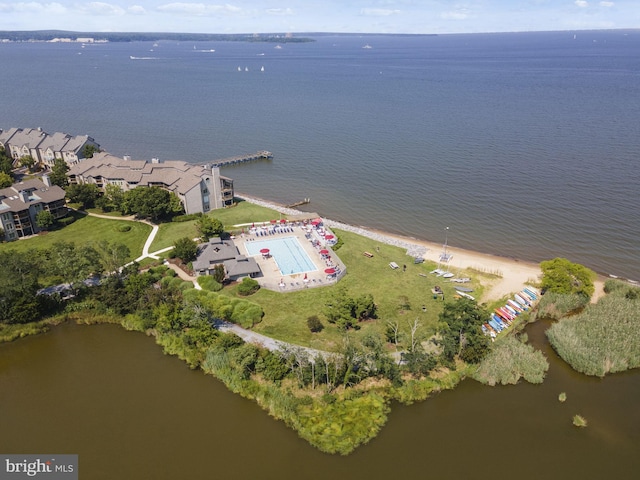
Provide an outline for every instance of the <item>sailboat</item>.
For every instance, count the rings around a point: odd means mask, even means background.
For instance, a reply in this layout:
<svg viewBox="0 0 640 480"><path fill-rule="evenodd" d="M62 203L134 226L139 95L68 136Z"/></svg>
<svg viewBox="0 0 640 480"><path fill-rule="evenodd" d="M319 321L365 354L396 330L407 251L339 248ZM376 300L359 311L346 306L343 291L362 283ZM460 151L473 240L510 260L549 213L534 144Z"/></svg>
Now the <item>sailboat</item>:
<svg viewBox="0 0 640 480"><path fill-rule="evenodd" d="M243 71L242 70L240 66L238 66L237 70L239 71Z"/></svg>
<svg viewBox="0 0 640 480"><path fill-rule="evenodd" d="M247 68L246 66L244 71L247 72L249 71L248 66Z"/></svg>
<svg viewBox="0 0 640 480"><path fill-rule="evenodd" d="M264 72L264 66L261 67L261 72Z"/></svg>

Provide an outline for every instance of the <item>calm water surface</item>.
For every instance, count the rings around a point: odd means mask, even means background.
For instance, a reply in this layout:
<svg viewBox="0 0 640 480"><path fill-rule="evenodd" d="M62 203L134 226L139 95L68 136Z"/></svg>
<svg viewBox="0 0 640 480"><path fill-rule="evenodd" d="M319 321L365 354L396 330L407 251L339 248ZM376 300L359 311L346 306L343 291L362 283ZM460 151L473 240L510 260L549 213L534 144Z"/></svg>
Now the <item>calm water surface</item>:
<svg viewBox="0 0 640 480"><path fill-rule="evenodd" d="M321 454L278 421L273 420L251 402L230 393L220 382L199 372L190 371L178 358L164 356L151 338L108 325L87 327L65 325L47 334L0 345L0 451L4 453L79 453L81 478L100 479L208 479L212 478L251 479L337 478L382 479L400 476L408 478L503 479L638 478L640 440L640 373L636 371L599 380L578 375L558 360L547 345L542 345L552 364L545 384L491 388L466 380L456 389L410 407L394 405L389 421L377 438L346 458ZM570 418L578 412L590 421L586 429L573 428ZM535 343L543 342L542 324L535 325L528 333ZM556 398L562 390L569 398L563 405Z"/></svg>
<svg viewBox="0 0 640 480"><path fill-rule="evenodd" d="M198 43L140 42L82 46L75 44L0 44L0 63L12 66L3 72L2 83L12 86L3 97L0 128L41 126L46 130L92 135L110 153L146 159L154 157L202 163L223 157L265 149L275 152L274 161L224 169L240 192L287 204L310 197L310 208L330 218L440 242L448 225L451 245L534 261L563 256L602 272L640 280L640 167L640 30L582 32L565 32L424 36L324 36L311 43L283 45L281 49L265 43L217 42Z"/></svg>

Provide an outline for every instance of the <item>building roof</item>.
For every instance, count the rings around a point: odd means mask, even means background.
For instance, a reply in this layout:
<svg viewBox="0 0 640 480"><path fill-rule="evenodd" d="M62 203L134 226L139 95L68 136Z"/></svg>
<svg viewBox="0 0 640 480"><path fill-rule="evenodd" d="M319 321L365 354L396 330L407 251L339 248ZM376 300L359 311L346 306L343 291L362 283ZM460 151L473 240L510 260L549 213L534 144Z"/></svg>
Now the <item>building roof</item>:
<svg viewBox="0 0 640 480"><path fill-rule="evenodd" d="M124 180L130 183L135 183L141 186L148 186L159 185L183 195L187 193L201 182L203 176L211 174L209 170L202 166L190 164L183 161L148 162L143 160L126 160L107 153L103 152L95 155L91 158L71 167L68 174L94 178L101 177L108 180Z"/></svg>
<svg viewBox="0 0 640 480"><path fill-rule="evenodd" d="M40 150L45 150L50 149L55 152L58 151L62 151L64 147L69 141L71 138L71 136L67 134L59 132L55 132L54 134L48 135L43 139L39 146Z"/></svg>
<svg viewBox="0 0 640 480"><path fill-rule="evenodd" d="M10 140L20 129L15 127L12 128L4 131L0 130L0 144L2 145L6 145Z"/></svg>
<svg viewBox="0 0 640 480"><path fill-rule="evenodd" d="M12 137L10 142L9 142L12 146L21 148L25 146L30 149L39 147L38 146L48 134L40 129L19 129Z"/></svg>
<svg viewBox="0 0 640 480"><path fill-rule="evenodd" d="M46 204L64 199L65 193L63 189L57 186L48 187L41 181L37 179L33 179L14 184L10 187L0 189L0 213L9 212L18 212L26 209L33 204L44 203Z"/></svg>
<svg viewBox="0 0 640 480"><path fill-rule="evenodd" d="M240 257L222 262L229 277L235 277L261 273L261 270L254 258L249 257L239 256Z"/></svg>
<svg viewBox="0 0 640 480"><path fill-rule="evenodd" d="M212 265L221 264L228 260L234 259L240 256L239 252L233 240L221 240L219 236L212 238L206 243L199 246L196 260L192 264L195 271L208 270Z"/></svg>

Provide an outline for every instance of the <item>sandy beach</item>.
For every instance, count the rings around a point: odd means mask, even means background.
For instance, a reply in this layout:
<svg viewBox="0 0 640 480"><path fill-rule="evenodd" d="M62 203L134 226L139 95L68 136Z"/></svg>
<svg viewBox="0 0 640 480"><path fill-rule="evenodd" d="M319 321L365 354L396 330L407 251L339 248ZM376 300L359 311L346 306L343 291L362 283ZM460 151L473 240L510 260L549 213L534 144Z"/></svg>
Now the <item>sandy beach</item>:
<svg viewBox="0 0 640 480"><path fill-rule="evenodd" d="M448 265L449 271L454 273L469 268L483 273L495 275L495 279L479 301L484 302L499 299L509 294L519 292L526 284L534 284L538 282L541 274L539 264L462 249L447 244L447 254L451 255ZM426 260L438 263L444 247L442 244L355 226L342 223L323 218L327 226L353 232L382 242L399 246L414 251L418 251ZM270 208L287 215L300 214L298 210L290 209L274 203L244 195L238 196L249 202ZM604 279L599 277L595 283L595 293L591 301L594 302L603 295Z"/></svg>

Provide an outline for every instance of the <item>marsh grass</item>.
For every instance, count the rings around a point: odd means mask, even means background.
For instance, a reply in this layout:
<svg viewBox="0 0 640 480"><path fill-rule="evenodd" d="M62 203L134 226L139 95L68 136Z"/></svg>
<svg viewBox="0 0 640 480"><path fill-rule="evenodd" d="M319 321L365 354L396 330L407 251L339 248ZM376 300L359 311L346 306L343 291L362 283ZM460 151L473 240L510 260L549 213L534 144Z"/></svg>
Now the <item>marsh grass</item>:
<svg viewBox="0 0 640 480"><path fill-rule="evenodd" d="M563 392L559 394L558 398L559 402L563 403L565 402L567 398L567 394L564 392Z"/></svg>
<svg viewBox="0 0 640 480"><path fill-rule="evenodd" d="M587 423L588 424L586 419L580 415L575 414L573 418L573 424L574 426L584 428L582 427L587 427Z"/></svg>
<svg viewBox="0 0 640 480"><path fill-rule="evenodd" d="M576 370L582 373L601 377L608 373L612 373L640 367L640 299L630 299L626 297L626 289L617 289L601 298L596 305L590 304L579 314L568 318L564 318L550 327L546 333L552 346L560 356Z"/></svg>
<svg viewBox="0 0 640 480"><path fill-rule="evenodd" d="M549 367L549 363L542 352L520 341L515 336L511 335L502 338L494 343L492 350L482 361L472 377L482 383L493 386L497 384L516 384L520 378L535 384L542 383Z"/></svg>

